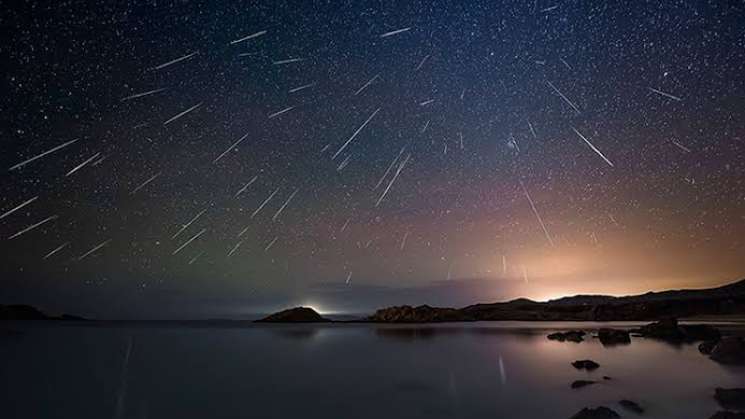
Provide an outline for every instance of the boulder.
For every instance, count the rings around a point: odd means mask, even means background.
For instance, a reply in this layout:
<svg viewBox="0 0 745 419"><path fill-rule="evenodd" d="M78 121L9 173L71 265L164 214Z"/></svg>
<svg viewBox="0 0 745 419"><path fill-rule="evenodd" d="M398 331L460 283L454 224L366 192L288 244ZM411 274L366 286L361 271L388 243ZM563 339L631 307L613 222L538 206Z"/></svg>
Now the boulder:
<svg viewBox="0 0 745 419"><path fill-rule="evenodd" d="M305 307L297 307L275 313L256 321L259 322L290 323L300 323L323 322L330 322L330 320L323 317L311 308Z"/></svg>
<svg viewBox="0 0 745 419"><path fill-rule="evenodd" d="M566 332L558 332L550 334L546 337L550 340L556 340L562 342L567 341L574 342L578 343L583 341L583 337L587 334L583 331L575 330L571 330Z"/></svg>
<svg viewBox="0 0 745 419"><path fill-rule="evenodd" d="M709 357L713 360L723 364L745 364L745 340L741 337L730 336L722 338L713 348Z"/></svg>
<svg viewBox="0 0 745 419"><path fill-rule="evenodd" d="M671 318L648 324L635 331L645 337L654 338L665 340L679 341L684 339L684 335L681 329L679 328L677 319Z"/></svg>
<svg viewBox="0 0 745 419"><path fill-rule="evenodd" d="M678 321L674 318L670 318L651 323L641 327L640 329L634 331L642 336L671 342L687 342L703 340L717 340L721 337L719 330L709 325L679 325Z"/></svg>
<svg viewBox="0 0 745 419"><path fill-rule="evenodd" d="M602 406L594 408L585 408L580 411L571 417L570 419L613 419L620 418L619 414L609 408Z"/></svg>
<svg viewBox="0 0 745 419"><path fill-rule="evenodd" d="M587 380L577 380L573 382L572 382L570 386L573 389L577 389L585 387L596 383L595 381Z"/></svg>
<svg viewBox="0 0 745 419"><path fill-rule="evenodd" d="M699 352L705 355L710 355L714 347L717 345L718 341L707 340L699 344L698 348Z"/></svg>
<svg viewBox="0 0 745 419"><path fill-rule="evenodd" d="M613 329L607 328L601 328L598 332L598 336L601 342L605 346L609 346L623 344L630 344L630 340L629 333L624 330Z"/></svg>
<svg viewBox="0 0 745 419"><path fill-rule="evenodd" d="M632 412L637 414L640 415L644 413L644 409L638 404L636 402L629 400L625 399L618 402L625 409Z"/></svg>
<svg viewBox="0 0 745 419"><path fill-rule="evenodd" d="M573 366L577 369L585 369L589 371L597 369L600 365L597 363L591 360L578 360L573 362L572 363L572 367Z"/></svg>
<svg viewBox="0 0 745 419"><path fill-rule="evenodd" d="M720 388L716 388L715 391L714 397L721 406L728 409L745 410L745 388L734 388L730 389Z"/></svg>

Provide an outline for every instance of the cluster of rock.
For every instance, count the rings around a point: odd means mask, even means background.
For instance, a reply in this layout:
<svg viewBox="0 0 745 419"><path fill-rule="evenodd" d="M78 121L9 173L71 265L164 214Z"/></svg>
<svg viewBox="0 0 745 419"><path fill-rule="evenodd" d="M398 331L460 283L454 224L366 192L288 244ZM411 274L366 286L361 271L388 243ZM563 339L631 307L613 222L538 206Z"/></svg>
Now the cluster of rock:
<svg viewBox="0 0 745 419"><path fill-rule="evenodd" d="M570 419L591 419L620 418L619 414L610 408L603 406L592 408L584 408ZM592 360L586 359L572 362L572 366L578 370L594 371L600 367L598 363ZM622 408L639 415L644 414L644 409L637 403L628 399L624 399L617 402ZM573 389L578 389L598 383L598 381L582 379L573 381L569 387ZM603 380L610 380L609 376L603 376Z"/></svg>
<svg viewBox="0 0 745 419"><path fill-rule="evenodd" d="M602 328L598 330L597 336L603 346L629 344L632 336L661 340L675 344L700 342L699 351L709 356L712 360L725 364L745 364L745 341L742 337L734 336L722 337L719 330L709 325L693 325L679 324L676 319L671 318L648 324L630 332L618 329ZM731 389L717 388L714 397L725 410L716 413L711 419L745 419L745 389ZM605 405L593 408L584 408L570 419L593 419L620 418L619 414ZM564 332L558 332L547 335L547 339L562 342L582 342L586 332L578 329ZM592 360L578 360L571 363L577 370L593 371L601 366ZM630 400L620 400L619 405L629 411L639 415L644 414L644 409L638 404ZM573 381L570 386L573 390L596 384L597 381L583 379Z"/></svg>
<svg viewBox="0 0 745 419"><path fill-rule="evenodd" d="M426 305L422 305L415 307L406 305L402 306L396 306L377 310L374 314L366 320L374 322L397 323L425 323L446 322L473 321L474 319L459 310L450 308L437 308Z"/></svg>
<svg viewBox="0 0 745 419"><path fill-rule="evenodd" d="M548 335L547 338L550 340L556 340L561 342L568 341L578 343L583 341L586 334L584 331L576 330L571 330L566 332L556 332Z"/></svg>
<svg viewBox="0 0 745 419"><path fill-rule="evenodd" d="M714 396L719 405L728 410L718 412L710 419L745 419L745 388L736 388L732 389L716 388Z"/></svg>

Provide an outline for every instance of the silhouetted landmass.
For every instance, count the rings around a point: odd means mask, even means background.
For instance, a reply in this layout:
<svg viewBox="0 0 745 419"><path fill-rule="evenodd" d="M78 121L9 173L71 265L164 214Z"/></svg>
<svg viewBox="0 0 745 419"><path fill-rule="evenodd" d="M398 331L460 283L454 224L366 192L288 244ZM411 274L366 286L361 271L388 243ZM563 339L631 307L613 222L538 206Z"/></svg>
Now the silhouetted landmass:
<svg viewBox="0 0 745 419"><path fill-rule="evenodd" d="M585 408L571 417L570 419L611 419L620 418L620 416L613 410L603 406L593 408Z"/></svg>
<svg viewBox="0 0 745 419"><path fill-rule="evenodd" d="M501 303L477 304L458 309L452 308L440 308L424 305L416 307L406 306L398 306L381 309L365 320L375 322L436 322L502 320L529 321L645 321L669 318L745 314L745 279L738 282L717 288L694 290L677 290L622 297L587 295L581 295L544 302L537 302L523 298ZM674 330L659 330L659 332L680 333L681 340L686 340L686 335L696 335L708 333L708 331L681 328Z"/></svg>
<svg viewBox="0 0 745 419"><path fill-rule="evenodd" d="M77 316L65 314L59 317L50 316L46 314L34 307L29 305L0 305L0 320L85 320L84 318Z"/></svg>
<svg viewBox="0 0 745 419"><path fill-rule="evenodd" d="M305 307L297 307L275 313L256 321L259 322L292 323L302 323L325 322L329 322L332 321L323 317L311 308Z"/></svg>

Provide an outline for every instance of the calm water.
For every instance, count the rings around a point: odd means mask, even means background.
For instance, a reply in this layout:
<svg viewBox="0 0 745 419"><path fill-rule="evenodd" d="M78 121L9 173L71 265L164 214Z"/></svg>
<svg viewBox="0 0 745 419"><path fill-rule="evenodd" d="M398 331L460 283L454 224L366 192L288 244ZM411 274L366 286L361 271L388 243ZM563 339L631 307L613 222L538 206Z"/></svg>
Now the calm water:
<svg viewBox="0 0 745 419"><path fill-rule="evenodd" d="M428 327L354 325L271 325L234 328L123 324L107 327L43 324L4 324L1 329L19 331L11 335L4 333L0 339L0 400L3 418L352 418L566 418L585 406L607 405L628 418L635 415L622 411L616 402L624 398L633 399L648 409L647 418L707 418L718 409L711 395L716 386L745 386L745 369L720 366L698 353L695 345L674 346L634 337L631 345L604 349L595 338L579 344L547 341L546 332L567 327L597 328L591 323L509 323L446 324ZM592 373L575 370L569 362L589 357L602 365ZM574 391L568 388L573 379L598 379L602 383ZM603 382L603 374L613 378Z"/></svg>

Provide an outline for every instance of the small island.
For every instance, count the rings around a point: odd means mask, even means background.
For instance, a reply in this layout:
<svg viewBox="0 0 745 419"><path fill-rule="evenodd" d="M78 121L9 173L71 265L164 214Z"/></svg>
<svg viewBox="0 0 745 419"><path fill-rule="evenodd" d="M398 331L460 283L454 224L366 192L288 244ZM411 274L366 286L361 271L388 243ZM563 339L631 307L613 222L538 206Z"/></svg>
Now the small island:
<svg viewBox="0 0 745 419"><path fill-rule="evenodd" d="M275 313L256 321L256 322L271 323L314 323L331 322L331 320L323 317L313 309L308 307L297 307L288 309Z"/></svg>

